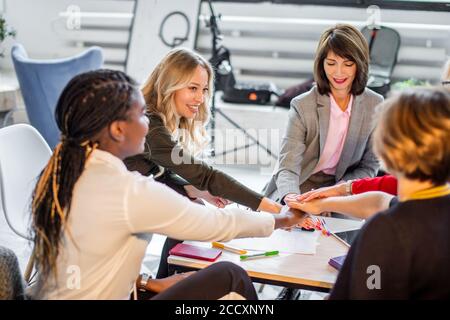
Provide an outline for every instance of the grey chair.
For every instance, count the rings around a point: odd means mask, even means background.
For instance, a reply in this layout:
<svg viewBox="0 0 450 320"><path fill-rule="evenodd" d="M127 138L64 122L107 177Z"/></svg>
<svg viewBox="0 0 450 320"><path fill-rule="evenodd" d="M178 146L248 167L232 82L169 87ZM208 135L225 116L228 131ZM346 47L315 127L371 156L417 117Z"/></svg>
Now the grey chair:
<svg viewBox="0 0 450 320"><path fill-rule="evenodd" d="M24 280L22 277L17 258L13 251L7 248L0 246L0 300L22 300L26 299L25 290L25 285Z"/></svg>

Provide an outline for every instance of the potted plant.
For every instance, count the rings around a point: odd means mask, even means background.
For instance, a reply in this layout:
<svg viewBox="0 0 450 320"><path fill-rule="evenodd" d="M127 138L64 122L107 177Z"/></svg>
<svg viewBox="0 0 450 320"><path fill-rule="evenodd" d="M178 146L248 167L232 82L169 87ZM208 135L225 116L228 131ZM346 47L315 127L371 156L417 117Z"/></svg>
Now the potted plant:
<svg viewBox="0 0 450 320"><path fill-rule="evenodd" d="M397 91L403 90L409 88L420 86L431 86L431 84L427 81L417 79L413 78L411 78L407 80L394 83L392 87L393 87L394 90L399 90Z"/></svg>
<svg viewBox="0 0 450 320"><path fill-rule="evenodd" d="M0 13L0 57L4 57L3 50L2 48L1 50L1 46L3 42L3 41L9 37L15 37L16 33L16 31L11 28L7 25L6 21L2 15Z"/></svg>

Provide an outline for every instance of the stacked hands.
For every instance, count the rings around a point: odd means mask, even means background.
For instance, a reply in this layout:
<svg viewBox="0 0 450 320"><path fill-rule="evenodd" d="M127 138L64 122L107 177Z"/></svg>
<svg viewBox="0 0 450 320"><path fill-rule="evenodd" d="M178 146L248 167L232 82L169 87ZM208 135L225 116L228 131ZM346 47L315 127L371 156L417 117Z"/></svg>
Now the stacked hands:
<svg viewBox="0 0 450 320"><path fill-rule="evenodd" d="M284 201L290 208L297 209L309 214L316 215L329 215L330 213L325 211L323 208L321 199L329 197L342 196L346 194L345 188L345 184L339 184L334 186L321 188L316 190L312 190L303 194L298 195L296 194L289 194L285 196ZM329 235L328 229L324 220L320 218L307 217L299 227L302 227L306 229L314 229L322 231L325 234Z"/></svg>
<svg viewBox="0 0 450 320"><path fill-rule="evenodd" d="M284 200L287 206L283 207L281 213L288 213L291 217L300 218L301 216L301 221L295 226L307 229L313 229L321 231L324 234L330 235L326 223L323 219L309 216L308 214L317 215L328 216L331 214L322 208L323 207L321 199L329 197L342 196L346 195L345 183L341 183L333 186L320 188L315 190L312 190L303 194L289 194L285 196ZM226 199L212 195L207 191L199 190L190 184L184 187L191 198L201 199L219 208L223 208L232 203L232 202ZM263 209L262 211L268 211Z"/></svg>
<svg viewBox="0 0 450 320"><path fill-rule="evenodd" d="M316 215L320 215L324 213L320 199L329 197L346 195L345 184L339 184L334 186L317 189L300 195L292 194L287 195L284 199L287 206L283 206L279 215L284 216L283 225L302 227L308 229L313 229L321 231L325 235L331 235L324 220L319 218L309 216L308 214ZM194 274L196 272L189 272L185 273L181 273L162 279L150 279L146 289L155 292L161 292L170 287L174 284ZM189 195L193 198L200 198L220 208L227 206L231 202L222 198L213 196L207 191L201 191L190 185L185 186ZM292 229L289 227L284 230Z"/></svg>

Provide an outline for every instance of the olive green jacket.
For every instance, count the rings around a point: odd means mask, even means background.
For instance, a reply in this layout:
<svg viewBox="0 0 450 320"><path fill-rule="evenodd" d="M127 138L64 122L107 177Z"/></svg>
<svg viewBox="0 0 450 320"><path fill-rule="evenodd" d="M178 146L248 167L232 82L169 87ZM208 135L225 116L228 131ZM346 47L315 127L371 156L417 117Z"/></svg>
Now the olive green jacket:
<svg viewBox="0 0 450 320"><path fill-rule="evenodd" d="M150 114L149 131L147 135L144 153L126 159L125 163L130 171L137 171L144 175L148 176L152 174L156 175L161 171L159 165L165 169L165 175L169 175L171 180L174 184L183 185L190 184L201 190L207 190L212 194L249 207L253 210L257 209L263 196L260 194L251 190L228 175L214 168L203 161L196 158L187 151L182 148L176 141L173 141L171 134L164 124L161 118L155 114Z"/></svg>

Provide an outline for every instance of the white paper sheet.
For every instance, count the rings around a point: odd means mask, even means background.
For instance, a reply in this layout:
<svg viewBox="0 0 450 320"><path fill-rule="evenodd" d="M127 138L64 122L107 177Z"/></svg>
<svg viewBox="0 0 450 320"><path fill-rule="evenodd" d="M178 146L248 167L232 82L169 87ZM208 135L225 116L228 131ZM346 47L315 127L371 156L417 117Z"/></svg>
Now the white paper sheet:
<svg viewBox="0 0 450 320"><path fill-rule="evenodd" d="M318 244L317 240L320 233L316 231L312 232L297 230L288 231L277 229L272 234L270 237L260 238L250 238L234 239L226 244L248 250L267 251L272 251L277 250L283 253L312 254L316 254L316 247Z"/></svg>
<svg viewBox="0 0 450 320"><path fill-rule="evenodd" d="M364 220L354 219L347 219L328 217L322 217L320 218L324 219L330 231L334 233L347 231L356 230L361 228L365 221Z"/></svg>

